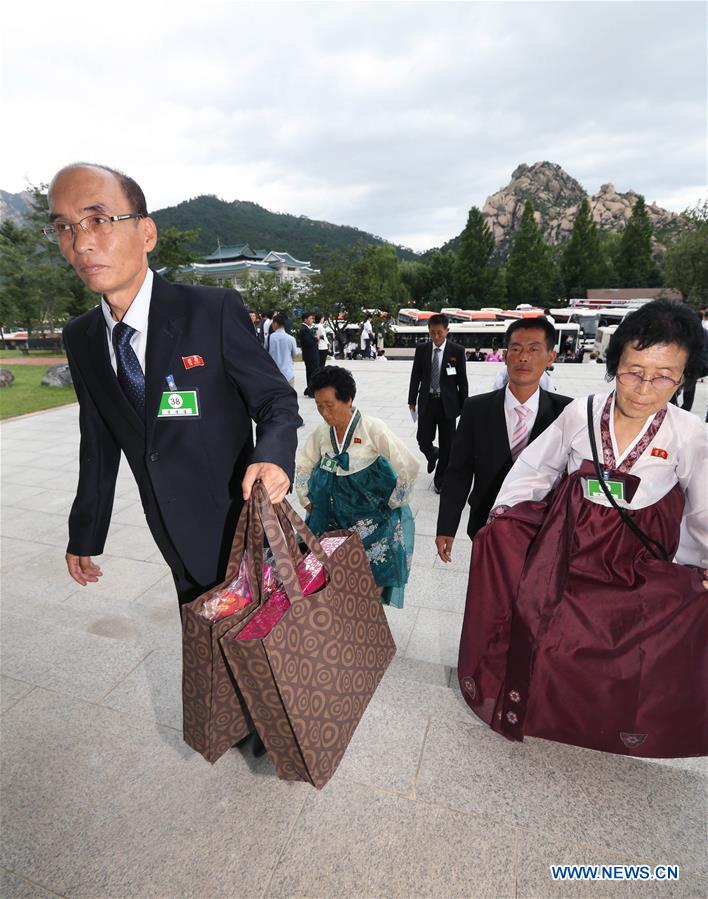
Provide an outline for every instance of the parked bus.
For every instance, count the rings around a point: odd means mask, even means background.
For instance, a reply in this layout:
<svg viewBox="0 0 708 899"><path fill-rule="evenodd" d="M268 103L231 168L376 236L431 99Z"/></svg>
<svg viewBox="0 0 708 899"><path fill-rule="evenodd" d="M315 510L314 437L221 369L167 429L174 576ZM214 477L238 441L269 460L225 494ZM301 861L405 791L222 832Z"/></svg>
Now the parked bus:
<svg viewBox="0 0 708 899"><path fill-rule="evenodd" d="M451 340L463 346L467 350L478 350L487 354L505 346L506 332L513 320L505 321L485 321L451 324L449 330ZM417 345L429 339L427 330L418 325L393 325L384 342L385 355L390 359L412 359ZM557 324L555 351L563 356L570 350L577 352L579 344L579 326L575 324Z"/></svg>

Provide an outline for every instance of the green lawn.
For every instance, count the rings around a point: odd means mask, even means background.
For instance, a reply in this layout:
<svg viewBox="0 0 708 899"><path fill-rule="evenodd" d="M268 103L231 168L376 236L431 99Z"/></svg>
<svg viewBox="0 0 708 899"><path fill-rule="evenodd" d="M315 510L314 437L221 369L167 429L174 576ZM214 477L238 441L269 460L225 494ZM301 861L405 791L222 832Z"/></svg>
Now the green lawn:
<svg viewBox="0 0 708 899"><path fill-rule="evenodd" d="M55 388L41 386L40 381L48 367L45 363L40 365L11 365L1 366L11 371L15 375L15 380L10 387L0 389L0 420L37 411L53 408L75 402L76 398L73 387Z"/></svg>
<svg viewBox="0 0 708 899"><path fill-rule="evenodd" d="M58 350L36 350L34 349L29 351L28 358L37 357L50 357L65 358L65 352ZM0 349L0 359L15 358L25 357L24 356L19 349Z"/></svg>

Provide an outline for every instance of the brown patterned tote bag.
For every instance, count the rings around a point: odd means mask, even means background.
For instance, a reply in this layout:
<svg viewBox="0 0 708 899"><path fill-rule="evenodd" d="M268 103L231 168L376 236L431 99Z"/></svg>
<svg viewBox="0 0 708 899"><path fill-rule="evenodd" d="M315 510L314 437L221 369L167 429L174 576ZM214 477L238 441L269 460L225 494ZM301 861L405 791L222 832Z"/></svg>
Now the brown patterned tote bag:
<svg viewBox="0 0 708 899"><path fill-rule="evenodd" d="M213 763L238 741L247 736L252 729L247 710L241 698L232 674L224 659L218 639L236 624L248 619L260 605L263 591L256 586L262 583L263 528L258 514L254 514L254 498L242 509L235 533L224 582L182 607L183 667L182 686L183 708L183 736L188 745ZM234 584L239 585L240 594L235 593Z"/></svg>
<svg viewBox="0 0 708 899"><path fill-rule="evenodd" d="M331 532L318 540L285 501L273 508L263 491L258 496L264 503L260 516L283 588L275 592L248 621L234 626L221 639L221 645L256 727L280 778L306 781L321 789L334 773L371 698L397 650L380 601L380 588L375 584L359 535L350 531ZM304 540L308 552L301 554L293 530ZM316 568L323 574L318 582Z"/></svg>

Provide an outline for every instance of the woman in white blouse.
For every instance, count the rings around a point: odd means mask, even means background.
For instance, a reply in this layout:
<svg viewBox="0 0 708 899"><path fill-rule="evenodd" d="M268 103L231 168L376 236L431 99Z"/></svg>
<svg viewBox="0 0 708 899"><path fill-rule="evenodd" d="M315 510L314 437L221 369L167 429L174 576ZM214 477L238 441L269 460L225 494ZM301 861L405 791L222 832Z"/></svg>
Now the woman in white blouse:
<svg viewBox="0 0 708 899"><path fill-rule="evenodd" d="M300 451L296 463L295 486L300 501L308 513L307 522L316 535L336 529L355 529L361 537L376 583L382 587L382 603L401 608L409 573L414 542L414 526L408 500L418 473L418 463L402 442L380 419L364 415L353 406L357 386L350 372L338 366L325 366L313 375L311 384L318 410L324 421L309 437Z"/></svg>
<svg viewBox="0 0 708 899"><path fill-rule="evenodd" d="M614 392L571 403L548 429L522 452L502 486L490 522L475 539L458 668L462 693L471 708L493 729L512 739L535 736L606 751L649 757L680 757L708 753L708 574L708 444L704 423L669 402L675 390L702 366L703 343L699 319L687 306L659 299L626 317L613 336L607 354L607 377L616 379Z"/></svg>

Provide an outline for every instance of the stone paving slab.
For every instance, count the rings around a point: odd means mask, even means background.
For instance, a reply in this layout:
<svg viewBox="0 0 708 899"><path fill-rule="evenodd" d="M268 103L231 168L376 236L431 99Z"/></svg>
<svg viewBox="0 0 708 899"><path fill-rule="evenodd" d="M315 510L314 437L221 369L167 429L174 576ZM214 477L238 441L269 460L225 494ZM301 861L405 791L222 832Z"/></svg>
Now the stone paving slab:
<svg viewBox="0 0 708 899"><path fill-rule="evenodd" d="M160 899L285 896L354 897L609 895L708 896L706 845L706 760L649 761L611 756L538 740L511 745L472 716L460 695L455 667L471 550L462 522L449 566L437 560L433 539L438 499L423 468L410 501L417 524L416 550L404 610L386 608L398 653L383 679L334 778L324 790L278 780L269 761L234 748L212 767L181 741L179 617L171 577L145 526L132 474L122 463L101 582L81 589L65 573L66 514L76 482L78 443L77 406L3 423L0 655L0 817L0 894L4 897L154 897ZM358 381L360 407L386 420L416 454L415 428L405 407L410 364L353 362L350 367ZM549 863L680 863L679 884L556 884L549 879ZM605 389L601 367L556 366L556 383L574 397ZM490 390L498 364L469 364L471 390ZM305 436L319 420L313 401L301 400ZM705 413L708 385L698 384L695 411ZM298 366L295 382L302 393L302 368Z"/></svg>

